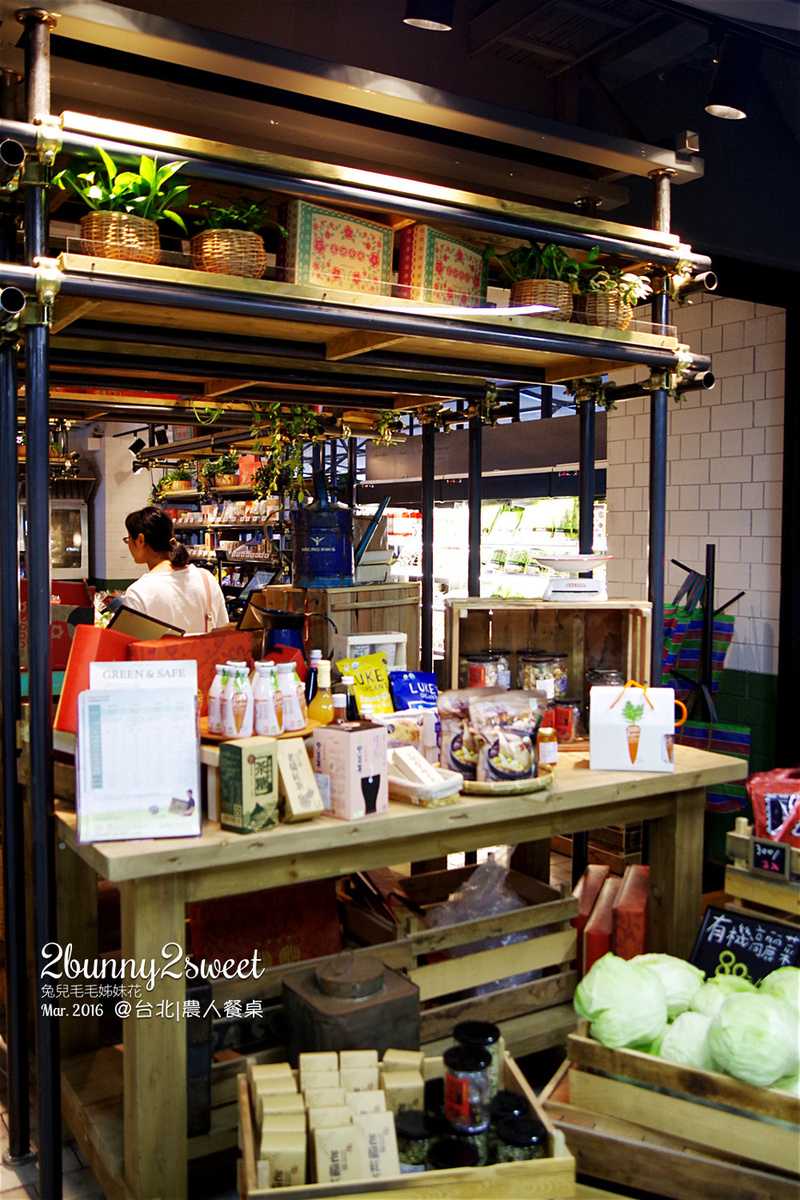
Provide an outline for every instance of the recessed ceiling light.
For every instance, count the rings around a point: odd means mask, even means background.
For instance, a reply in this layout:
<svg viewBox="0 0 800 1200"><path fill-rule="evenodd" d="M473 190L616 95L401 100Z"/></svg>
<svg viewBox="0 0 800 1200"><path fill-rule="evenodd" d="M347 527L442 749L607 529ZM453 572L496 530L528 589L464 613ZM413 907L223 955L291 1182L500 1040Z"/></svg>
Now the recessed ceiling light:
<svg viewBox="0 0 800 1200"><path fill-rule="evenodd" d="M451 31L452 27L455 0L407 0L404 23L423 29L434 31Z"/></svg>

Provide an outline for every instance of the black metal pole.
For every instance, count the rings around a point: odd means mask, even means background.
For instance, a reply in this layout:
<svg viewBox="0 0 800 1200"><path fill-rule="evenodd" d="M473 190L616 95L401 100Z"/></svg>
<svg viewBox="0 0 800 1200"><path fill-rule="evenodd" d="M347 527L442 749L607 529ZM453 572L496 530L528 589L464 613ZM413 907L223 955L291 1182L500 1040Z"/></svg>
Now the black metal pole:
<svg viewBox="0 0 800 1200"><path fill-rule="evenodd" d="M469 517L468 552L468 596L473 597L480 597L481 540L482 466L482 420L480 416L470 418L469 427L469 472L468 489Z"/></svg>
<svg viewBox="0 0 800 1200"><path fill-rule="evenodd" d="M579 426L579 554L591 554L593 549L593 533L595 482L595 439L596 417L595 403L591 398L578 404ZM588 861L588 832L578 832L572 836L572 882L574 886L585 872ZM591 578L592 572L587 572L584 577Z"/></svg>
<svg viewBox="0 0 800 1200"><path fill-rule="evenodd" d="M2 714L2 845L6 979L6 1035L8 1070L8 1114L9 1144L3 1155L3 1163L14 1167L31 1160L27 980L26 913L24 869L24 834L22 818L22 791L17 778L17 721L21 718L19 590L19 568L17 535L18 469L16 440L18 417L17 399L16 336L0 337L0 525L0 690ZM16 254L15 202L10 196L0 210L0 261L14 261ZM16 117L17 73L7 70L0 72L0 109L5 117Z"/></svg>
<svg viewBox="0 0 800 1200"><path fill-rule="evenodd" d="M357 447L356 438L352 436L347 439L347 482L346 503L351 509L355 506L357 482Z"/></svg>
<svg viewBox="0 0 800 1200"><path fill-rule="evenodd" d="M708 689L709 697L712 691L713 673L713 637L715 582L715 545L710 543L706 545L706 587L703 611L702 645L700 682ZM712 714L705 696L701 692L702 707L705 712L705 720L712 721Z"/></svg>
<svg viewBox="0 0 800 1200"><path fill-rule="evenodd" d="M432 421L422 425L422 574L421 597L421 670L428 672L433 671L433 547L434 525L434 485L435 426Z"/></svg>
<svg viewBox="0 0 800 1200"><path fill-rule="evenodd" d="M41 977L38 967L44 946L57 940L55 885L55 826L53 788L52 687L50 655L49 396L49 327L44 309L30 305L25 328L26 392L26 488L28 528L26 551L29 633L30 800L33 837L34 921L36 946L39 1191L44 1200L60 1200L62 1194L61 1171L60 1048L58 1019L44 1015ZM26 101L28 121L46 118L50 111L50 31L54 19L42 9L28 9L18 14L25 30ZM25 258L27 265L48 252L48 208L46 171L36 158L27 160L25 176Z"/></svg>

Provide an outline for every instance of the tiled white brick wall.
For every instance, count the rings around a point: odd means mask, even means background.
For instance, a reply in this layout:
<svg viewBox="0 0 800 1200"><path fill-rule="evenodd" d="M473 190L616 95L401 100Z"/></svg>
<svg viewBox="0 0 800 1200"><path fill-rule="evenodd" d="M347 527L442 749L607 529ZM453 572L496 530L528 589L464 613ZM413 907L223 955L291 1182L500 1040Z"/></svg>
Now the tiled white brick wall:
<svg viewBox="0 0 800 1200"><path fill-rule="evenodd" d="M711 354L716 386L712 391L689 393L684 404L669 406L665 600L670 600L685 575L669 561L673 558L703 571L707 541L716 544L716 604L721 604L741 589L747 593L730 611L736 616L735 636L725 664L734 669L777 674L785 342L785 313L769 306L706 295L692 305L674 309L671 318L681 337L696 352ZM607 565L610 597L644 598L647 593L647 550L649 442L649 398L623 403L608 419L608 546L615 558ZM646 377L647 372L630 370L613 376L621 384Z"/></svg>
<svg viewBox="0 0 800 1200"><path fill-rule="evenodd" d="M70 434L70 444L93 462L99 481L92 503L93 512L94 552L93 572L96 577L110 579L139 577L145 569L135 565L122 539L126 534L124 519L129 512L146 506L151 486L150 473L145 470L134 476L132 469L132 458L128 448L138 434L131 432L129 436L113 437L113 434L125 432L130 426L123 424L104 424L102 438L92 438L88 429Z"/></svg>

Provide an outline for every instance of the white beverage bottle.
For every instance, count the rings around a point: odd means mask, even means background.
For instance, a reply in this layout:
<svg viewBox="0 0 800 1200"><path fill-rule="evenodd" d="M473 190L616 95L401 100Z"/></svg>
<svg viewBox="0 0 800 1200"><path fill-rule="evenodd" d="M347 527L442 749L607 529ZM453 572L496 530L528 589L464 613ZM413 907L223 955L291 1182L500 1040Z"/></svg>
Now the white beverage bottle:
<svg viewBox="0 0 800 1200"><path fill-rule="evenodd" d="M298 687L299 680L292 662L277 664L277 674L282 703L282 732L301 730L305 728L306 718L301 708Z"/></svg>
<svg viewBox="0 0 800 1200"><path fill-rule="evenodd" d="M227 738L246 738L253 735L254 717L254 704L253 691L246 662L237 662L231 669L229 679L224 691L225 717L223 732Z"/></svg>
<svg viewBox="0 0 800 1200"><path fill-rule="evenodd" d="M217 664L215 668L215 675L208 693L208 733L221 734L223 730L221 714L221 699L223 688L223 674L226 670L226 664Z"/></svg>
<svg viewBox="0 0 800 1200"><path fill-rule="evenodd" d="M256 677L253 688L254 704L254 727L256 735L267 736L277 736L281 731L281 726L277 717L275 701L276 682L273 661L255 663Z"/></svg>

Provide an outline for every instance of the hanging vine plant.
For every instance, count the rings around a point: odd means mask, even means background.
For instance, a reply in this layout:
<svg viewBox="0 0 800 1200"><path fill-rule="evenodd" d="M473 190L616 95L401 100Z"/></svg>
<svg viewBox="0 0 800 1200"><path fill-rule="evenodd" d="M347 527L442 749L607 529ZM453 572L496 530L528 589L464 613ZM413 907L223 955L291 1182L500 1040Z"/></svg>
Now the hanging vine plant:
<svg viewBox="0 0 800 1200"><path fill-rule="evenodd" d="M305 443L324 437L324 428L319 415L307 407L299 405L284 406L281 402L253 401L252 408L251 436L254 440L254 452L264 455L268 461L260 466L253 481L259 499L277 493L281 486L300 502L306 498L303 473L303 458Z"/></svg>

